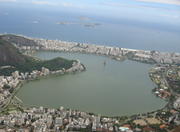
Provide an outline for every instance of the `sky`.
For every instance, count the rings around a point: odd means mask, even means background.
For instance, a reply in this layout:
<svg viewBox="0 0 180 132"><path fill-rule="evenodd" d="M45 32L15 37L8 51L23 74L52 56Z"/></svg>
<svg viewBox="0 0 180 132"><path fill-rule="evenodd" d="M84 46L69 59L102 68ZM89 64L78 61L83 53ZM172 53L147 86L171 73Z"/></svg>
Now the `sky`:
<svg viewBox="0 0 180 132"><path fill-rule="evenodd" d="M180 0L0 0L0 6L15 6L23 8L34 8L50 10L55 10L60 11L60 10L72 12L73 12L96 15L107 17L120 18L132 19L136 20L145 21L151 22L162 23L162 22L174 25L180 25Z"/></svg>

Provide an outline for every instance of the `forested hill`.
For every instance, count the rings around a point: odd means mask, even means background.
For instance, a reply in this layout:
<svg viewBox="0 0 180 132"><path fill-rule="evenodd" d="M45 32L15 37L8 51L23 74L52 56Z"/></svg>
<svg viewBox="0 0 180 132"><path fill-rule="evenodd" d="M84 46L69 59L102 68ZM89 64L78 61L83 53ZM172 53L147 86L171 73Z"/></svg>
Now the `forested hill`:
<svg viewBox="0 0 180 132"><path fill-rule="evenodd" d="M67 69L71 67L72 67L73 61L75 60L68 60L60 57L50 60L44 61L35 59L31 57L25 55L20 52L14 45L7 41L3 39L2 40L2 36L0 36L0 75L10 75L12 72L17 70L21 72L30 72L34 70L41 70L42 67L45 67L52 71L59 70L63 68Z"/></svg>

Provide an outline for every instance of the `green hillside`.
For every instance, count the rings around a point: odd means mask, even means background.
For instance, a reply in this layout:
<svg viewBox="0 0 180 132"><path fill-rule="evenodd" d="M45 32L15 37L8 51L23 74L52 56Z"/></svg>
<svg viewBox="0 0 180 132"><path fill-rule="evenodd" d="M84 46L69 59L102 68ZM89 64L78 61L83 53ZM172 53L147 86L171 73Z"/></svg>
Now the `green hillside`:
<svg viewBox="0 0 180 132"><path fill-rule="evenodd" d="M0 36L0 75L10 75L12 72L17 70L21 72L30 72L33 70L41 70L42 67L45 67L52 71L57 70L59 70L63 68L67 69L71 67L74 60L69 60L62 58L59 57L54 59L45 61L41 60L38 60L28 56L24 55L14 46L9 42L5 40L3 40Z"/></svg>

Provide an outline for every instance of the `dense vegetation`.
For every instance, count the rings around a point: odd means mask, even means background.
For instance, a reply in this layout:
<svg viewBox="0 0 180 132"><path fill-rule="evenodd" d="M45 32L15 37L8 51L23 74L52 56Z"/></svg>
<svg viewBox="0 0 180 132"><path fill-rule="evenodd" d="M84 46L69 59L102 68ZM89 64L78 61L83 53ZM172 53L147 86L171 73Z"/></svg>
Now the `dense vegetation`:
<svg viewBox="0 0 180 132"><path fill-rule="evenodd" d="M33 58L22 54L17 48L7 41L4 40L0 38L0 75L10 75L12 72L17 70L21 72L30 72L34 70L41 70L42 67L45 67L52 71L59 70L63 68L67 69L71 67L73 62L73 60L69 60L62 58L59 57L51 60L44 61ZM3 67L5 66L10 66L8 67Z"/></svg>

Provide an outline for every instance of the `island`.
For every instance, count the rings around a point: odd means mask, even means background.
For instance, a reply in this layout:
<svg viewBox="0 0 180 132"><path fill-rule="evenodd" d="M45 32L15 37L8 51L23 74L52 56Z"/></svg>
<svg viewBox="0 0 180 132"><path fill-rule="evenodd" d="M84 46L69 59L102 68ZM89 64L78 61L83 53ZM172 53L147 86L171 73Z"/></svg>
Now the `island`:
<svg viewBox="0 0 180 132"><path fill-rule="evenodd" d="M95 27L103 25L100 23L80 23L74 22L70 22L60 21L62 22L58 22L55 24L62 25L81 25L81 26L94 28Z"/></svg>
<svg viewBox="0 0 180 132"><path fill-rule="evenodd" d="M1 112L0 117L0 128L5 131L9 129L13 130L40 131L107 131L111 132L115 131L124 132L132 132L134 131L139 132L150 131L167 132L172 130L176 131L179 129L180 121L180 53L173 53L154 51L137 50L99 45L73 42L68 42L57 40L50 40L46 39L32 38L21 35L3 34L1 37L0 46L6 43L6 45L10 45L16 49L16 53L21 56L22 62L23 62L21 66L17 63L2 65L0 70L3 76L0 76L0 86L1 90L0 95ZM68 109L61 107L59 109L39 107L26 107L19 103L19 100L13 96L18 87L19 81L35 79L40 76L44 76L57 73L64 74L64 73L84 71L85 67L78 61L71 61L61 58L57 58L53 60L45 61L40 60L30 57L27 58L20 52L35 51L37 50L59 51L64 52L77 52L81 53L101 55L109 57L118 61L123 61L127 59L140 62L153 64L153 67L149 71L149 76L156 85L152 92L157 96L167 101L167 105L163 108L155 111L151 111L147 113L141 113L131 116L111 117L103 116L92 113L84 112L77 110ZM25 63L29 64L31 68L25 69L23 67ZM4 69L8 69L9 75L3 75ZM56 63L58 67L51 68ZM28 74L24 73L26 70L30 70ZM27 63L26 60L31 61ZM14 69L14 71L9 70L10 69ZM64 63L59 63L63 61ZM63 64L67 63L67 65Z"/></svg>

